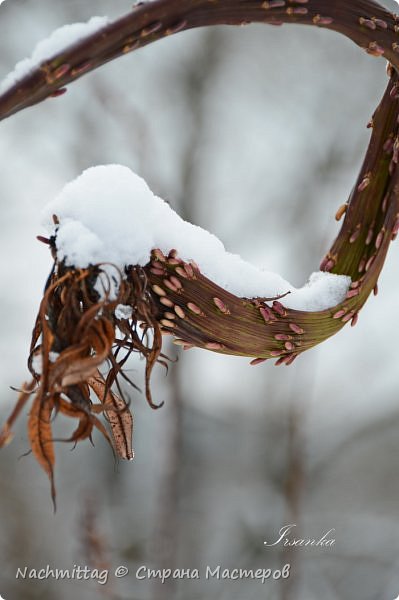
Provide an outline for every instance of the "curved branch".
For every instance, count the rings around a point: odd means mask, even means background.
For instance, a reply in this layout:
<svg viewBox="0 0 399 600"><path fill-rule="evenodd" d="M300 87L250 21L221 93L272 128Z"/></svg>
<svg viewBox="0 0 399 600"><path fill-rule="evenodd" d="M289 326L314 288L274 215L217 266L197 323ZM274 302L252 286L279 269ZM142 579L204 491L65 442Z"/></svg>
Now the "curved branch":
<svg viewBox="0 0 399 600"><path fill-rule="evenodd" d="M212 25L239 25L255 22L276 25L291 23L315 26L334 30L346 36L371 55L384 57L399 69L399 23L397 17L372 0L184 0L156 0L149 3L136 5L131 12L96 32L82 39L44 62L0 96L0 121L23 109L41 102L50 96L59 94L66 86L87 73L112 60L155 41L183 30Z"/></svg>
<svg viewBox="0 0 399 600"><path fill-rule="evenodd" d="M172 305L193 302L199 309L198 314L186 310L185 318L174 320L166 330L182 340L182 345L194 345L219 352L268 359L276 356L278 364L290 364L298 354L312 347L338 332L349 321L355 324L360 310L373 290L377 291L377 283L391 240L396 238L399 227L399 173L397 166L399 159L399 79L396 72L392 72L386 91L372 119L373 132L360 174L348 202L344 223L335 241L320 265L321 270L348 275L352 278L351 287L344 301L331 309L317 312L307 312L290 309L284 306L284 300L274 302L272 307L267 307L261 299L245 299L234 296L197 272L194 279L182 280L184 291L180 289L174 291L164 285L165 278L178 275L176 268L181 273L175 257L163 264L164 274L158 275L149 267L145 268L150 282L165 292L162 296L153 295L159 309L159 320L165 319L165 295ZM221 301L215 304L215 297Z"/></svg>

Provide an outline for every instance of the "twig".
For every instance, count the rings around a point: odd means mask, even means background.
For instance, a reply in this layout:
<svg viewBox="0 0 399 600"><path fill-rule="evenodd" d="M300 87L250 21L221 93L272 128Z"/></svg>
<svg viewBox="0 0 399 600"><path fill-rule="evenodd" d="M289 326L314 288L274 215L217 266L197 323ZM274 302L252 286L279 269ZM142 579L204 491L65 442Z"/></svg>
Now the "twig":
<svg viewBox="0 0 399 600"><path fill-rule="evenodd" d="M82 39L44 62L3 94L0 98L0 121L27 107L39 103L78 78L106 63L157 40L184 30L211 25L241 25L254 22L276 25L287 23L303 24L331 29L345 35L371 55L382 56L399 68L397 25L396 17L373 0L309 0L305 2L266 0L220 0L216 1L202 0L157 0L134 6L132 11L98 31Z"/></svg>

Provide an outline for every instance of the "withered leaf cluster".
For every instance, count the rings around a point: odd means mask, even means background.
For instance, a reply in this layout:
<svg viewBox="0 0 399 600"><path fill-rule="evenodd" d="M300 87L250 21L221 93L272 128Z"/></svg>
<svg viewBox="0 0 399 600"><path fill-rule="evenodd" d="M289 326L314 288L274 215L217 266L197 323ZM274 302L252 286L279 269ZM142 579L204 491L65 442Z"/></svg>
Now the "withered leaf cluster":
<svg viewBox="0 0 399 600"><path fill-rule="evenodd" d="M111 444L120 458L133 459L132 439L133 421L128 400L119 380L124 379L133 386L123 368L131 353L138 352L146 358L146 388L148 401L153 406L149 384L151 370L161 354L161 333L154 314L155 307L148 289L148 280L142 267L128 267L123 275L114 267L105 271L103 265L81 269L66 268L63 263L56 262L48 280L33 332L28 364L33 380L24 385L15 408L0 434L0 446L7 443L12 439L11 427L26 402L33 396L28 422L28 434L32 452L50 478L53 499L55 495L53 472L55 459L54 451L53 420L55 415L60 414L76 420L77 425L71 436L63 441L76 443L92 437L93 428L99 430ZM118 318L117 305L131 306L132 318ZM110 432L99 417L100 412L105 416ZM110 298L111 287L116 291Z"/></svg>

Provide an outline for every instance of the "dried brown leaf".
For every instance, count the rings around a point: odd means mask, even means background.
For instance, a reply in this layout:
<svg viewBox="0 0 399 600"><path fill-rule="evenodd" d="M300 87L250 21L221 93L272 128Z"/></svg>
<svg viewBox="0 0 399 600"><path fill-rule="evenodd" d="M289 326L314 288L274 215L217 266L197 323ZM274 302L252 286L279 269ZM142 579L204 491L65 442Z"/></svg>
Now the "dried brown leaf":
<svg viewBox="0 0 399 600"><path fill-rule="evenodd" d="M87 336L87 340L94 351L94 355L84 358L79 357L79 359L72 362L68 365L62 378L61 383L62 387L66 387L78 383L86 381L96 373L98 367L104 362L112 348L112 344L114 340L115 334L113 325L108 320L103 318L93 322L90 328Z"/></svg>
<svg viewBox="0 0 399 600"><path fill-rule="evenodd" d="M11 430L12 426L22 410L26 403L29 399L36 384L37 383L33 380L30 382L24 384L22 389L20 393L16 404L11 414L0 431L0 448L5 446L10 443L13 438L13 434Z"/></svg>
<svg viewBox="0 0 399 600"><path fill-rule="evenodd" d="M131 412L123 399L118 396L108 388L104 379L98 371L96 377L90 378L88 383L104 406L104 411L109 421L114 442L115 449L119 457L125 459L132 460L134 456L134 452L132 448L133 420Z"/></svg>
<svg viewBox="0 0 399 600"><path fill-rule="evenodd" d="M54 468L55 458L52 434L51 419L52 405L48 400L44 401L41 395L37 394L33 402L28 421L28 435L32 451L37 460L49 477L51 485L51 495L55 508L55 497L56 495L54 481Z"/></svg>

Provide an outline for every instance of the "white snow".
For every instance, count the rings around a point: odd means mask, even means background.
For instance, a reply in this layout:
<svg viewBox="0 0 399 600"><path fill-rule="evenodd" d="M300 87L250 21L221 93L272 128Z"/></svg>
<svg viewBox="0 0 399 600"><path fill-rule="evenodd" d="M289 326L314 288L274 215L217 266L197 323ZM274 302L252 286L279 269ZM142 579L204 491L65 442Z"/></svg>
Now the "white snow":
<svg viewBox="0 0 399 600"><path fill-rule="evenodd" d="M102 269L98 276L94 286L94 288L102 299L107 298L112 301L117 299L120 282L123 275L119 268L115 268L115 266L111 264L106 263L102 265Z"/></svg>
<svg viewBox="0 0 399 600"><path fill-rule="evenodd" d="M38 375L42 374L43 364L41 351L40 349L33 355L32 359L32 363L31 364L33 369ZM50 351L48 356L50 361L50 362L55 363L59 356L58 352ZM0 600L2 600L1 597L0 595Z"/></svg>
<svg viewBox="0 0 399 600"><path fill-rule="evenodd" d="M65 25L53 31L48 38L41 40L36 46L31 56L22 60L16 64L13 71L8 74L0 84L0 95L6 91L31 71L45 61L53 57L82 38L87 36L106 26L110 22L107 16L94 16L88 22Z"/></svg>
<svg viewBox="0 0 399 600"><path fill-rule="evenodd" d="M33 355L31 365L33 369L38 375L42 374L42 368L43 366L41 353L37 353Z"/></svg>
<svg viewBox="0 0 399 600"><path fill-rule="evenodd" d="M132 317L133 311L132 307L128 305L124 305L120 304L115 308L114 314L115 312L115 317L118 319L129 319Z"/></svg>
<svg viewBox="0 0 399 600"><path fill-rule="evenodd" d="M322 310L334 306L343 300L351 282L349 277L322 272L313 273L303 288L297 289L279 275L256 267L245 261L238 255L226 251L223 244L217 237L205 230L184 220L164 201L153 194L144 180L123 165L106 165L89 168L73 181L67 184L58 196L44 210L44 223L51 235L55 233L52 215L56 214L60 222L56 235L57 254L60 260L65 260L67 265L83 268L91 264L112 263L122 270L125 265L144 265L149 261L151 250L158 247L166 254L173 248L177 249L179 257L186 261L194 260L204 275L225 289L240 297L270 297L290 292L281 302L289 308L310 311Z"/></svg>

